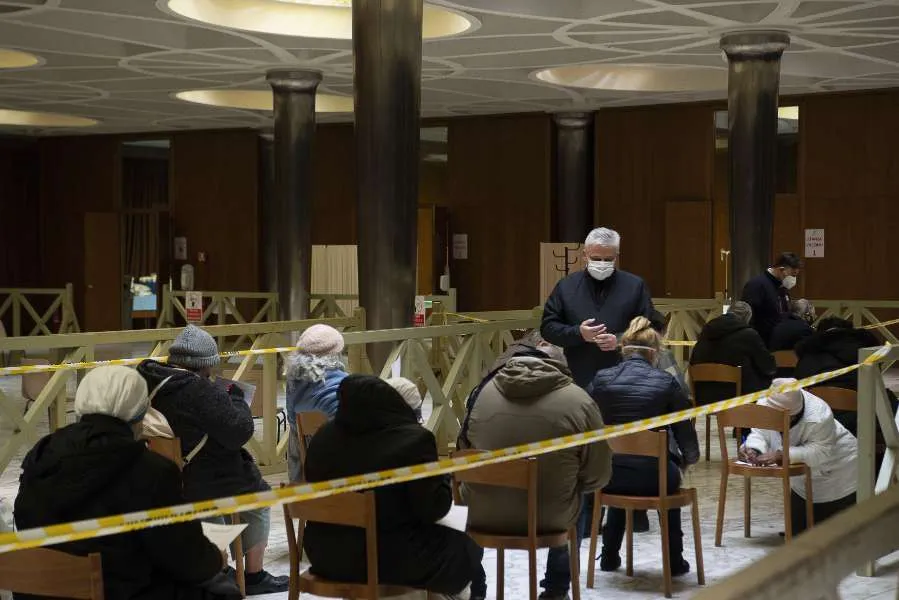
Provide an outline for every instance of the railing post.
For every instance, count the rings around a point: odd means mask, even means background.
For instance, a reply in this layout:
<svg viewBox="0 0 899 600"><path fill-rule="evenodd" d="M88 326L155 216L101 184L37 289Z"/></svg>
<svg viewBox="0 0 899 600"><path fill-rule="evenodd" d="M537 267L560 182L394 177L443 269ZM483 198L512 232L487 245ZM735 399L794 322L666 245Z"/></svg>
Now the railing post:
<svg viewBox="0 0 899 600"><path fill-rule="evenodd" d="M13 299L11 308L12 310L12 326L13 336L17 337L21 336L21 304L19 292L13 291L12 294Z"/></svg>
<svg viewBox="0 0 899 600"><path fill-rule="evenodd" d="M263 438L262 445L265 465L270 466L274 465L278 462L277 441L277 417L278 373L278 354L269 353L263 355ZM276 336L266 335L265 340L271 339Z"/></svg>
<svg viewBox="0 0 899 600"><path fill-rule="evenodd" d="M169 284L165 283L161 287L160 301L159 316L157 322L157 328L161 329L170 326L170 322L172 321L171 310L171 292Z"/></svg>
<svg viewBox="0 0 899 600"><path fill-rule="evenodd" d="M880 372L876 365L861 364L858 375L857 437L858 449L858 470L857 503L859 504L873 497L875 481L875 440L876 434L875 391L877 383L875 377L880 376ZM862 566L857 572L858 576L870 577L874 576L876 564L872 561ZM859 362L863 362L873 352L868 349L861 349L859 353Z"/></svg>

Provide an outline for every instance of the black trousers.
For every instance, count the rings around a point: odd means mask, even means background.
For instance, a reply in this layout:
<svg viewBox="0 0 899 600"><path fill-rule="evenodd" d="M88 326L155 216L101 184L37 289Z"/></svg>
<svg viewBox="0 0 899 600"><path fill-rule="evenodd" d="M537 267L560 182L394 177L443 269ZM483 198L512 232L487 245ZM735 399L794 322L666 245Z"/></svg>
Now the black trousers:
<svg viewBox="0 0 899 600"><path fill-rule="evenodd" d="M632 457L621 457L613 460L613 469L611 482L603 489L603 493L638 496L655 496L659 495L658 482L658 470L656 459L647 459ZM626 515L624 509L608 508L607 519L602 531L603 548L601 552L605 555L617 555L621 548L626 526ZM669 537L668 541L672 564L681 559L683 554L683 536L681 522L680 509L672 509L668 511L669 525ZM679 489L681 477L679 469L673 461L668 462L668 493L674 493Z"/></svg>
<svg viewBox="0 0 899 600"><path fill-rule="evenodd" d="M842 498L834 501L821 503L813 502L813 510L814 524L817 525L838 513L856 504L856 494L854 493ZM791 515L792 535L797 535L808 528L806 517L806 501L794 491L792 491L790 505Z"/></svg>

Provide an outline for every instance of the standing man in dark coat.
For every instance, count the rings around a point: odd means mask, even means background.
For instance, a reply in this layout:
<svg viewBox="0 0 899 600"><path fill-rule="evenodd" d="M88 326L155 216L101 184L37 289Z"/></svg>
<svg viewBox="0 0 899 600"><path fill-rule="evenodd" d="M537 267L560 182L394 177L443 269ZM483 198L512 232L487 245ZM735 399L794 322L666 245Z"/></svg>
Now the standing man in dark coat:
<svg viewBox="0 0 899 600"><path fill-rule="evenodd" d="M585 241L584 254L587 261L587 269L571 274L559 281L545 304L541 332L547 341L563 348L575 383L584 388L590 383L598 370L614 366L619 363L618 339L636 316L651 318L654 312L649 288L640 277L616 268L620 246L620 235L611 229L599 228L590 232Z"/></svg>
<svg viewBox="0 0 899 600"><path fill-rule="evenodd" d="M775 263L763 273L751 279L745 284L741 299L750 305L753 315L752 326L758 331L764 342L768 345L774 327L790 313L790 301L789 290L795 286L803 263L796 254L787 252L780 255Z"/></svg>

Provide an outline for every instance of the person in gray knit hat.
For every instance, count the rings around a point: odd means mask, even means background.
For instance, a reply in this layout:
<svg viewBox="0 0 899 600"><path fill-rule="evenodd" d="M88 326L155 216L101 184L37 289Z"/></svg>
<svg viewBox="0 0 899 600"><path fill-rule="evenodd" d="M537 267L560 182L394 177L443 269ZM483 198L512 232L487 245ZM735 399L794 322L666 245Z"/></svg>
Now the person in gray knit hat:
<svg viewBox="0 0 899 600"><path fill-rule="evenodd" d="M137 366L153 396L152 406L165 416L175 436L181 440L182 450L186 455L183 476L185 497L192 502L270 490L253 458L243 447L254 435L254 423L250 408L240 388L233 385L225 387L214 384L211 379L213 368L219 364L219 349L213 337L199 327L188 325L178 336L170 348L167 365L149 359ZM288 591L288 576L275 577L263 569L263 558L270 531L270 508L241 512L241 520L248 525L242 535L247 596ZM234 574L235 570L229 567L227 572Z"/></svg>

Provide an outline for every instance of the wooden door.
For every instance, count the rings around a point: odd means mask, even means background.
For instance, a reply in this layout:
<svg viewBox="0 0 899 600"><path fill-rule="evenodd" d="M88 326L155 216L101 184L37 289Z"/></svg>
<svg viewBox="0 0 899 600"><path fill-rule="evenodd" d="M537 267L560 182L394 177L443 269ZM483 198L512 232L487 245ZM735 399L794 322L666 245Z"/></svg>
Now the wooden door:
<svg viewBox="0 0 899 600"><path fill-rule="evenodd" d="M714 296L713 285L712 203L706 200L672 200L665 203L665 285L664 296L672 298L710 298Z"/></svg>
<svg viewBox="0 0 899 600"><path fill-rule="evenodd" d="M86 213L84 219L84 315L82 326L86 331L108 331L121 329L123 304L123 279L121 249L121 222L119 213L105 212L103 213Z"/></svg>

